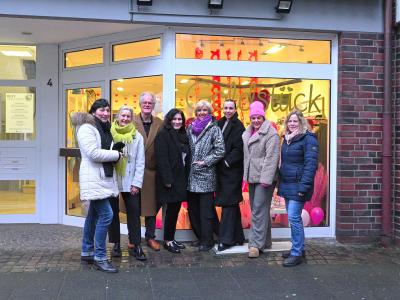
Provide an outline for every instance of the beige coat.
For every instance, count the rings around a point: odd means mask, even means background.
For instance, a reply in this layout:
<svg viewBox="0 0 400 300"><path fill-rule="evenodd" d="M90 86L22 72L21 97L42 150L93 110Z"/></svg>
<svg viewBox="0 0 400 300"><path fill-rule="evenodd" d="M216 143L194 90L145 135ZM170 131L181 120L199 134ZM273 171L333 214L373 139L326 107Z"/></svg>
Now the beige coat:
<svg viewBox="0 0 400 300"><path fill-rule="evenodd" d="M252 136L251 135L254 129L251 124L242 135L244 146L244 181L251 183L260 183L270 185L279 179L279 171L278 166L280 154L280 138L276 130L271 126L269 121L265 120L259 130Z"/></svg>
<svg viewBox="0 0 400 300"><path fill-rule="evenodd" d="M159 131L163 128L163 122L160 118L153 116L153 120L148 137L146 135L140 115L138 114L133 117L133 123L138 131L143 137L145 154L145 166L142 189L141 190L141 216L145 217L150 216L156 216L157 212L156 187L155 185L156 163L154 147L154 140Z"/></svg>

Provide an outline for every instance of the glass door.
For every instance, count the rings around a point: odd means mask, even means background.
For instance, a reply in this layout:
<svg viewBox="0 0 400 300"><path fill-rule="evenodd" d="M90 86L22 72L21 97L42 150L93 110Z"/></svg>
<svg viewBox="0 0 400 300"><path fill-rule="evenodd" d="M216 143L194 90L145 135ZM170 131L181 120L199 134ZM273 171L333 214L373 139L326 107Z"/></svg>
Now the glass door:
<svg viewBox="0 0 400 300"><path fill-rule="evenodd" d="M102 98L102 93L104 89L104 82L97 82L97 83L68 86L64 86L64 94L66 107L65 142L65 148L60 148L60 155L65 157L66 168L65 185L65 215L84 217L87 215L88 203L80 201L79 175L79 171L81 160L81 156L77 139L75 129L71 123L71 117L76 112L88 112L95 100Z"/></svg>

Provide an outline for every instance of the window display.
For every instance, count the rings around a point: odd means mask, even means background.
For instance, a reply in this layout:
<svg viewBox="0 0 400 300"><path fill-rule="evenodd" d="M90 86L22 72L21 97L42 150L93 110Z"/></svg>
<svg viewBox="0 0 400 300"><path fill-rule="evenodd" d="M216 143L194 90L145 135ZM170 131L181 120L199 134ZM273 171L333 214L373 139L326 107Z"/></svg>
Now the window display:
<svg viewBox="0 0 400 300"><path fill-rule="evenodd" d="M313 132L317 134L320 146L319 159L319 167L315 179L315 188L313 197L306 205L303 212L303 221L306 226L329 226L329 199L327 194L329 167L329 148L328 139L329 130L330 80L321 80L299 79L230 77L210 76L176 75L176 96L175 103L176 107L184 111L188 126L194 119L194 108L198 101L205 100L212 104L214 111L214 116L218 119L222 117L222 104L227 99L233 99L237 105L239 118L246 127L250 124L249 115L249 107L252 102L257 101L263 103L267 119L275 124L279 134L283 134L284 119L288 113L294 109L302 111L312 128ZM276 190L271 207L271 213L273 221L273 227L288 227L287 216L283 199L276 195ZM244 200L241 204L242 224L244 228L249 228L251 223L251 214L248 196L247 184L243 183L243 196ZM178 227L189 230L187 212L184 205L181 210Z"/></svg>
<svg viewBox="0 0 400 300"><path fill-rule="evenodd" d="M300 40L276 38L244 37L200 35L180 34L176 34L176 58L189 59L214 59L219 60L273 62L307 63L318 64L330 64L331 58L330 53L331 41L309 40Z"/></svg>

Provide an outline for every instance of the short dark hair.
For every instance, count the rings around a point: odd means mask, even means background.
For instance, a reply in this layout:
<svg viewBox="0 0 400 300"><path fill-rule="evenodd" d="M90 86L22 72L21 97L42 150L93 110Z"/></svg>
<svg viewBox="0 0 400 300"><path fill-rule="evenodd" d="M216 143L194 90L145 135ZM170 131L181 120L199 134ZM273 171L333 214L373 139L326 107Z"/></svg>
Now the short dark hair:
<svg viewBox="0 0 400 300"><path fill-rule="evenodd" d="M102 98L95 101L94 102L91 107L89 111L89 114L92 114L96 112L98 108L110 107L110 102L109 104L108 100Z"/></svg>
<svg viewBox="0 0 400 300"><path fill-rule="evenodd" d="M230 99L226 99L224 102L225 105L225 102L233 102L234 104L234 108L236 109L237 108L236 103L234 100Z"/></svg>
<svg viewBox="0 0 400 300"><path fill-rule="evenodd" d="M173 118L176 114L180 114L182 118L182 126L179 130L183 129L185 132L185 124L186 122L184 113L180 110L175 108L173 108L165 115L164 120L164 127L169 128L167 127L172 127L171 122Z"/></svg>

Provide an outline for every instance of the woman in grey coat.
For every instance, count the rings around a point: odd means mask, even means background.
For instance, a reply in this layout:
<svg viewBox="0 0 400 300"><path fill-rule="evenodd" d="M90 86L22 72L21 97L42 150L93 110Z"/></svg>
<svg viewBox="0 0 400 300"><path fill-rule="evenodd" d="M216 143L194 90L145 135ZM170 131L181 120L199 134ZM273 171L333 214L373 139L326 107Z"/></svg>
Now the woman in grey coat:
<svg viewBox="0 0 400 300"><path fill-rule="evenodd" d="M216 119L212 116L213 110L209 102L201 101L195 107L196 120L189 126L187 131L191 154L191 165L188 183L188 209L189 219L193 230L198 240L191 245L198 246L200 251L207 251L211 249L214 244L213 231L218 225L218 218L216 214L214 203L214 194L217 182L215 164L225 156L225 149L223 136Z"/></svg>
<svg viewBox="0 0 400 300"><path fill-rule="evenodd" d="M259 252L272 246L271 233L270 208L272 197L279 175L278 165L279 159L280 139L276 130L272 127L270 122L266 119L263 104L257 101L250 104L250 113L249 115L251 123L242 136L244 145L244 181L249 182L249 197L252 215L249 236L249 257L255 258L259 256Z"/></svg>

